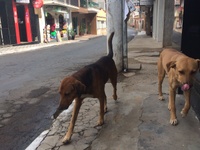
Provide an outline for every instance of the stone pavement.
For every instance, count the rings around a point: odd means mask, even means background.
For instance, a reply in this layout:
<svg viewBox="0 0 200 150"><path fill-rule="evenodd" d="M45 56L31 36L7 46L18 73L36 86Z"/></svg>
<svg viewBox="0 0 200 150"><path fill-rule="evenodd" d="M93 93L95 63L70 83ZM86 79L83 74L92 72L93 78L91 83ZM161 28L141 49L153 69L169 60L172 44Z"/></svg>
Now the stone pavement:
<svg viewBox="0 0 200 150"><path fill-rule="evenodd" d="M106 93L108 101L108 111L105 115L105 124L101 127L96 127L99 110L99 104L97 99L85 99L79 114L71 141L71 143L67 145L63 145L61 141L65 134L70 120L73 104L69 109L65 111L55 120L50 128L42 133L38 138L34 140L27 150L62 150L66 149L71 150L200 150L200 145L199 141L200 135L199 133L200 127L192 108L186 118L181 118L180 113L184 100L182 95L177 95L177 115L179 122L179 126L171 126L169 123L169 112L167 108L168 88L167 79L164 80L163 86L163 90L166 101L159 101L157 93L157 70L156 63L161 49L161 45L153 40L153 39L144 35L137 35L128 45L128 53L129 71L126 73L120 73L118 79L118 100L116 101L112 100L112 88L109 82L106 85ZM137 66L142 66L141 69Z"/></svg>

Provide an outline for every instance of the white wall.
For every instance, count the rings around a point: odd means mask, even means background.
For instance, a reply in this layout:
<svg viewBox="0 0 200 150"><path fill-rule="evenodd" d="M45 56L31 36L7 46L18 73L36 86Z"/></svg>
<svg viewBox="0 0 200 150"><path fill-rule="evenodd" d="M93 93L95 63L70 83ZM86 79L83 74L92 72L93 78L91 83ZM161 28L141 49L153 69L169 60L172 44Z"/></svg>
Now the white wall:
<svg viewBox="0 0 200 150"><path fill-rule="evenodd" d="M157 41L162 43L163 47L171 46L172 44L173 25L174 15L173 17L174 11L174 0L155 0L154 3L153 21L153 38Z"/></svg>
<svg viewBox="0 0 200 150"><path fill-rule="evenodd" d="M157 0L155 1L154 2L154 6L153 10L154 8L153 17L153 38L158 42L162 42L163 44L163 38L164 22L164 16L165 12L164 14L165 4L165 0Z"/></svg>
<svg viewBox="0 0 200 150"><path fill-rule="evenodd" d="M41 43L45 42L44 41L43 32L43 30L45 27L45 20L44 11L43 7L41 8L40 9L40 15L38 15L39 17L39 28Z"/></svg>

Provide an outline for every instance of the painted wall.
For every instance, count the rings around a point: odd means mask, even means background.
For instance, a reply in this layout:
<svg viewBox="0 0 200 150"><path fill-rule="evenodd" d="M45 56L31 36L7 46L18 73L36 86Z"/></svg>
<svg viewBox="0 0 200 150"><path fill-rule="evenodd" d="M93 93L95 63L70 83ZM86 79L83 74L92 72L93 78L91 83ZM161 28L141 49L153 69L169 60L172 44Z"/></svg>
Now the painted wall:
<svg viewBox="0 0 200 150"><path fill-rule="evenodd" d="M174 21L174 0L165 0L165 5L164 5L165 7L164 20L163 24L164 22L164 29L163 34L164 32L163 39L163 47L171 46L172 44L173 27Z"/></svg>
<svg viewBox="0 0 200 150"><path fill-rule="evenodd" d="M106 12L105 11L101 9L97 14L96 17L96 34L99 35L106 35L107 34L106 29Z"/></svg>
<svg viewBox="0 0 200 150"><path fill-rule="evenodd" d="M154 0L153 16L153 38L158 42L164 43L163 42L163 37L164 21L164 7L165 3L163 2L166 0L156 0L155 2Z"/></svg>

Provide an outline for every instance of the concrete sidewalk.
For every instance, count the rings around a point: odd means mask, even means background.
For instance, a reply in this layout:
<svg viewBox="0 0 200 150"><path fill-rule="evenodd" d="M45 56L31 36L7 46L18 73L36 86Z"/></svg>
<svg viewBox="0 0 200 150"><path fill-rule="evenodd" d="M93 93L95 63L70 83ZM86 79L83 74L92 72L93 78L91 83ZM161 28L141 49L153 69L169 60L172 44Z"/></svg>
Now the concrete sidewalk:
<svg viewBox="0 0 200 150"><path fill-rule="evenodd" d="M129 65L130 71L127 73L120 73L118 79L118 100L116 101L112 100L112 88L109 82L106 85L106 93L108 101L108 111L105 115L105 124L101 127L95 127L98 119L99 107L98 100L89 98L85 99L79 114L71 141L71 143L67 145L63 145L61 141L65 134L70 121L72 106L66 111L61 114L57 119L53 121L51 128L43 132L26 150L31 150L35 149L40 150L48 150L52 149L57 150L107 150L200 150L200 145L199 141L200 137L199 131L200 127L193 111L191 110L186 118L181 118L180 112L183 106L184 100L182 95L177 95L177 115L179 122L179 126L171 126L169 122L169 112L167 108L168 102L168 88L167 79L164 80L163 86L163 90L166 101L159 101L157 93L157 68L156 63L161 49L161 45L153 40L153 39L144 35L139 35L129 42L128 49ZM134 66L142 64L141 70Z"/></svg>
<svg viewBox="0 0 200 150"><path fill-rule="evenodd" d="M99 37L102 35L98 35L86 34L88 35L81 36L77 36L76 35L75 40L69 40L58 42L54 41L49 43L41 43L31 44L21 45L17 45L13 46L11 45L0 47L0 56L3 55L11 54L16 53L20 53L36 50L38 49L50 47L60 45L72 43L75 43L81 41L90 40L90 39Z"/></svg>

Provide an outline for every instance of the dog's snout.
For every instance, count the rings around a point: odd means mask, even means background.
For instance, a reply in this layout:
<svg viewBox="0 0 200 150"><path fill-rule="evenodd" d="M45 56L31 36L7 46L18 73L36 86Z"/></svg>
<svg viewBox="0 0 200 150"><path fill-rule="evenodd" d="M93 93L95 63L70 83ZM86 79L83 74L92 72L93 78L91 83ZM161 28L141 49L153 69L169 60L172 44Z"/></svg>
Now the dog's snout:
<svg viewBox="0 0 200 150"><path fill-rule="evenodd" d="M55 113L53 114L53 118L56 119L63 110L61 109L57 109Z"/></svg>

